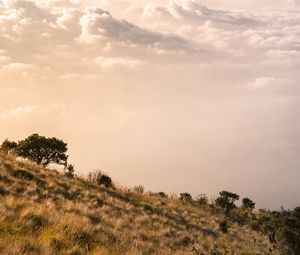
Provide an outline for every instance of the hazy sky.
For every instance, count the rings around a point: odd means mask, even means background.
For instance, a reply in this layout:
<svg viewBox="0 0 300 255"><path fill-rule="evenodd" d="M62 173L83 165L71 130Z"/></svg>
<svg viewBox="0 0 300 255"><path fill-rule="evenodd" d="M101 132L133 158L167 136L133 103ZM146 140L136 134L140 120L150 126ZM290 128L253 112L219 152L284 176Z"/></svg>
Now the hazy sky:
<svg viewBox="0 0 300 255"><path fill-rule="evenodd" d="M14 0L0 0L0 140L7 138L19 140L33 133L62 138L69 144L70 160L82 174L94 169L104 169L119 183L127 186L144 185L147 190L171 192L189 192L194 195L205 193L210 196L217 195L220 190L229 190L251 198L261 207L278 208L282 205L289 208L300 204L300 0L275 0L270 1L252 0L172 0L168 1L118 0L38 0L34 1Z"/></svg>

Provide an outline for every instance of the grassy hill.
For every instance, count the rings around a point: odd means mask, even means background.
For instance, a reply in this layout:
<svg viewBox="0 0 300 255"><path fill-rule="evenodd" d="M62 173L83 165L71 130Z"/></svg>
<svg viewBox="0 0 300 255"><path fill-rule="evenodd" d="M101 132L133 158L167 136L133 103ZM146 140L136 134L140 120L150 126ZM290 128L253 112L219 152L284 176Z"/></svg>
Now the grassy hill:
<svg viewBox="0 0 300 255"><path fill-rule="evenodd" d="M200 205L195 202L184 202L173 196L166 197L159 193L143 194L137 191L120 187L110 188L105 188L83 178L71 178L57 171L40 167L34 164L19 160L10 155L0 153L0 254L41 254L45 255L50 254L76 255L83 254L126 254L130 255L141 254L245 254L279 254L276 249L271 252L273 246L269 241L268 237L254 230L247 222L239 221L237 216L227 219L225 214L213 205ZM220 231L220 223L226 218L229 226L227 234ZM247 212L253 218L256 213Z"/></svg>

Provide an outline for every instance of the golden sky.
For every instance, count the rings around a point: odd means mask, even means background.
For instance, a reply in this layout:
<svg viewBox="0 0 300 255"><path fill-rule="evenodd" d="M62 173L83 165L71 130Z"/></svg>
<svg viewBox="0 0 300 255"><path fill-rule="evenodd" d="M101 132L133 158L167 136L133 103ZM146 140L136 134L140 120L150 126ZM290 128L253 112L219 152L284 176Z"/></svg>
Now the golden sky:
<svg viewBox="0 0 300 255"><path fill-rule="evenodd" d="M69 144L70 159L82 175L93 169L104 169L119 183L129 186L140 184L153 191L203 193L214 196L223 188L251 198L261 207L292 207L299 204L300 152L299 92L300 72L300 0L255 1L189 0L152 1L134 0L38 0L34 1L16 0L0 0L0 140L8 139L19 140L33 133L61 138Z"/></svg>

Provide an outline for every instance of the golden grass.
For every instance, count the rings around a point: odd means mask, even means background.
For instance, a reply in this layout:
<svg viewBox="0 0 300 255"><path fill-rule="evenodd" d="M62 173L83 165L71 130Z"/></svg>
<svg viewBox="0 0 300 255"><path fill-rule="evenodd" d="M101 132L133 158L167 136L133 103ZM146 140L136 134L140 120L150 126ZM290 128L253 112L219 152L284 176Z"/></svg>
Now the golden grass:
<svg viewBox="0 0 300 255"><path fill-rule="evenodd" d="M142 194L137 190L118 187L114 189L101 187L83 178L70 178L59 172L39 167L34 164L18 160L14 157L0 153L0 254L14 255L25 254L39 254L46 255L54 254L71 255L87 254L91 255L122 254L126 255L161 254L249 254L269 254L270 244L267 237L254 231L246 225L242 226L231 222L228 234L222 233L219 229L219 222L225 217L208 206L199 206L181 201L174 196L165 198L156 194ZM271 254L278 254L276 250Z"/></svg>

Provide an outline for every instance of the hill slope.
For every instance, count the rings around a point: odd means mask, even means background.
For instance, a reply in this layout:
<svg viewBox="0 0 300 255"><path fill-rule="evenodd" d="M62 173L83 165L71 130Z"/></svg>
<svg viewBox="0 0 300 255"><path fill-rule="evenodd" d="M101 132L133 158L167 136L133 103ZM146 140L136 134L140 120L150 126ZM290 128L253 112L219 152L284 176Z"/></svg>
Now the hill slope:
<svg viewBox="0 0 300 255"><path fill-rule="evenodd" d="M219 222L223 220L224 215L219 213L208 206L201 206L191 203L185 203L175 198L170 198L163 197L158 194L143 194L131 190L118 187L114 189L102 187L82 178L70 178L59 172L42 168L33 164L17 160L12 156L0 154L0 254L64 254L126 254L131 255L142 254L268 254L271 245L267 237L254 231L246 225L238 225L234 222L230 223L228 233L224 234L219 229ZM275 251L271 254L279 254Z"/></svg>

